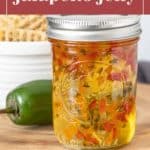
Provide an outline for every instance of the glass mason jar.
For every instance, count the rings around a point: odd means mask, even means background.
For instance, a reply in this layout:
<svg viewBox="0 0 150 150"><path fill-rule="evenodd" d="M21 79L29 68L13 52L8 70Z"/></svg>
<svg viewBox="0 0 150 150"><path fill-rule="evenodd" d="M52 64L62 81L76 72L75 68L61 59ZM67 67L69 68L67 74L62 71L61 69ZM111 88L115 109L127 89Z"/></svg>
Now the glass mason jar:
<svg viewBox="0 0 150 150"><path fill-rule="evenodd" d="M136 107L135 103L136 97L137 62L137 43L141 32L140 27L140 16L103 16L97 15L89 16L79 15L75 16L71 15L72 16L56 16L48 18L49 24L49 28L48 32L49 40L52 44L53 58L53 72L54 76L53 83L53 107L54 129L56 135L59 141L66 147L73 149L99 149L119 147L128 144L132 139L135 133L136 113Z"/></svg>

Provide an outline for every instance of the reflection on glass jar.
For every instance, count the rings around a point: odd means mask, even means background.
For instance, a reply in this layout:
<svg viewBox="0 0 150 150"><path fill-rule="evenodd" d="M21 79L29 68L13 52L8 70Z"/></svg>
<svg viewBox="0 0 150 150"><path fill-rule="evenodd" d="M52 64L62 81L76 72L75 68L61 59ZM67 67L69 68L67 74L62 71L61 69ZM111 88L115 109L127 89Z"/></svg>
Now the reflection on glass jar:
<svg viewBox="0 0 150 150"><path fill-rule="evenodd" d="M53 107L54 127L55 133L59 140L64 146L75 149L99 149L116 147L128 144L132 139L135 132L136 110L135 102L136 96L137 59L137 47L138 37L129 38L129 39L106 41L70 41L68 40L51 38L50 41L52 43L53 57L53 70L54 74L53 89Z"/></svg>

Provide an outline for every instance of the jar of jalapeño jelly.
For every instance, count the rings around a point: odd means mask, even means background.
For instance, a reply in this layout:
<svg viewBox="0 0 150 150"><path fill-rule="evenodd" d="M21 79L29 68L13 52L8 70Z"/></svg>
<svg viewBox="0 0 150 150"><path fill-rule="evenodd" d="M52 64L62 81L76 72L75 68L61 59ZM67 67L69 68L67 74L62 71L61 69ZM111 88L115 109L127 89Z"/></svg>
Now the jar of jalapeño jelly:
<svg viewBox="0 0 150 150"><path fill-rule="evenodd" d="M136 111L136 90L137 68L137 45L141 31L140 26L140 16L128 16L114 15L109 16L97 15L68 15L66 16L56 16L48 17L49 28L48 33L49 40L52 44L53 58L53 73L54 77L53 82L53 109L54 127L55 133L58 139L65 147L73 149L88 149L92 150L99 149L106 149L118 147L128 144L132 139L135 133Z"/></svg>

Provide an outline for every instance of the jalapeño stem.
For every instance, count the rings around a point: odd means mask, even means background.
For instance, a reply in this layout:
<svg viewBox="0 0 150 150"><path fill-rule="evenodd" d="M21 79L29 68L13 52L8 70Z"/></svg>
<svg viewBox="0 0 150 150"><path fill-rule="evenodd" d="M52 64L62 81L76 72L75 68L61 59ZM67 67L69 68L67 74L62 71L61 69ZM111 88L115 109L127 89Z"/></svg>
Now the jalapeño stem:
<svg viewBox="0 0 150 150"><path fill-rule="evenodd" d="M0 110L0 114L13 113L16 111L12 108L5 108L7 109L2 109Z"/></svg>

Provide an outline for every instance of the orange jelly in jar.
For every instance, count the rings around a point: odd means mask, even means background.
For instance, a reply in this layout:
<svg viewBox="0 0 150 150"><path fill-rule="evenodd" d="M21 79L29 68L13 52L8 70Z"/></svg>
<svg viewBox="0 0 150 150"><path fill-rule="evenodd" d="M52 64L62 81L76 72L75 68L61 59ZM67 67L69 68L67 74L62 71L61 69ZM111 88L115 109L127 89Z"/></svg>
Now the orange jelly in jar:
<svg viewBox="0 0 150 150"><path fill-rule="evenodd" d="M92 150L97 149L106 149L118 147L128 144L132 139L135 133L136 111L136 107L135 103L136 97L137 60L137 44L140 32L139 17L137 16L107 16L105 17L96 15L92 16L61 16L48 18L50 27L48 34L50 38L50 42L52 43L53 57L53 72L54 76L53 83L53 107L54 129L56 135L60 143L62 143L65 147L73 149L88 149Z"/></svg>

